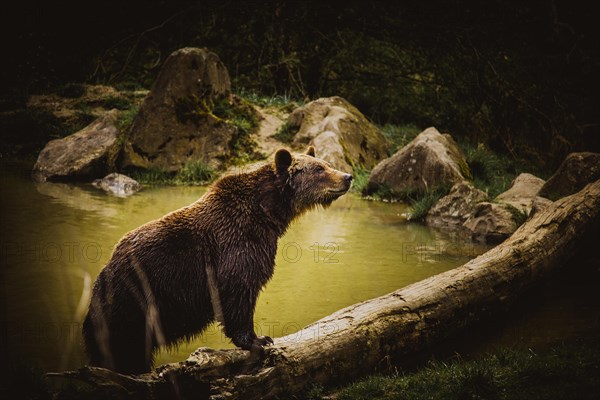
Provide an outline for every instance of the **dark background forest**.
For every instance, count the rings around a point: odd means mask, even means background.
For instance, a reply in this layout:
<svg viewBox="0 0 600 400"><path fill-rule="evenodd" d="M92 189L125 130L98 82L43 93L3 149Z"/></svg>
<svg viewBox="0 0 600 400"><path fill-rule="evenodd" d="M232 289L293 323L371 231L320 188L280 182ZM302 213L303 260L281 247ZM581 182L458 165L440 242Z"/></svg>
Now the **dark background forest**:
<svg viewBox="0 0 600 400"><path fill-rule="evenodd" d="M229 70L234 91L287 96L293 99L312 99L322 96L342 95L375 122L437 127L475 145L479 143L546 169L554 169L569 151L598 150L599 117L598 112L600 57L597 16L586 3L562 0L508 1L406 1L390 2L264 1L112 1L48 2L10 3L3 6L2 42L4 51L1 112L22 105L29 94L56 91L71 82L107 84L123 88L150 87L166 57L174 50L188 46L205 47L217 53Z"/></svg>

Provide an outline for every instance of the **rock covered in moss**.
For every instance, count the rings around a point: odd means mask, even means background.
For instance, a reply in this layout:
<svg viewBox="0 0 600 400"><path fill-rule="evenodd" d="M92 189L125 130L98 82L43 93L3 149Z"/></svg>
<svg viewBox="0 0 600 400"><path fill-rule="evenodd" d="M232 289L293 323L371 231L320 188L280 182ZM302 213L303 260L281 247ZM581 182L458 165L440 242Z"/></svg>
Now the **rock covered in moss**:
<svg viewBox="0 0 600 400"><path fill-rule="evenodd" d="M397 152L393 156L382 161L374 168L369 178L366 190L367 194L371 194L383 189L390 191L399 198L404 193L424 193L440 187L453 185L470 177L470 173L464 156L459 147L449 134L441 134L434 127L430 127L421 133L412 141Z"/></svg>
<svg viewBox="0 0 600 400"><path fill-rule="evenodd" d="M230 79L227 70L216 54L205 49L193 48L184 48L174 52L168 57L132 125L124 151L122 167L126 169L145 168L158 168L168 171L177 171L190 160L202 160L214 168L220 168L229 153L229 144L234 138L237 132L236 128L215 115L215 110L220 101L227 103L231 90Z"/></svg>
<svg viewBox="0 0 600 400"><path fill-rule="evenodd" d="M293 142L293 147L302 148L309 144L314 146L320 158L331 163L335 168L347 172L352 172L353 168L358 166L371 169L382 159L387 156L387 142L377 127L370 123L362 113L347 101L340 97L335 96L327 98L320 98L294 110L290 115L287 122L288 129L294 133Z"/></svg>
<svg viewBox="0 0 600 400"><path fill-rule="evenodd" d="M127 197L139 191L142 187L137 181L125 175L117 173L111 173L103 178L95 180L92 184L95 187L120 197Z"/></svg>
<svg viewBox="0 0 600 400"><path fill-rule="evenodd" d="M108 173L115 161L119 149L118 139L120 132L117 124L118 110L111 110L80 131L60 139L50 140L40 153L32 171L33 178L38 181L64 181L89 180L103 176Z"/></svg>
<svg viewBox="0 0 600 400"><path fill-rule="evenodd" d="M552 177L546 182L540 190L539 195L554 201L558 199L575 193L579 191L588 184L600 179L600 153L583 152L569 154Z"/></svg>
<svg viewBox="0 0 600 400"><path fill-rule="evenodd" d="M468 182L459 182L453 186L449 194L439 200L429 211L426 217L426 222L428 225L446 230L460 230L465 221L470 217L476 205L481 202L488 200L488 197L486 193L476 188Z"/></svg>

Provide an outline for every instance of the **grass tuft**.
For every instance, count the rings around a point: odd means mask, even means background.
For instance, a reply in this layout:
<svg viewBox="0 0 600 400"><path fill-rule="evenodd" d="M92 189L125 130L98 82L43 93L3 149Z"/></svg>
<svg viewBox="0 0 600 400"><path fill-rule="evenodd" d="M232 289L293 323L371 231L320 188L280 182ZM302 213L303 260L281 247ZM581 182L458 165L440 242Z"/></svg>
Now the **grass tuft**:
<svg viewBox="0 0 600 400"><path fill-rule="evenodd" d="M450 189L449 187L440 187L422 194L416 195L407 194L407 196L411 204L411 209L409 217L409 220L414 221L423 221L429 211L440 199L448 194Z"/></svg>
<svg viewBox="0 0 600 400"><path fill-rule="evenodd" d="M175 177L174 182L181 185L201 185L210 183L214 179L216 175L215 171L211 168L202 160L191 160L186 163L179 171Z"/></svg>
<svg viewBox="0 0 600 400"><path fill-rule="evenodd" d="M135 170L130 173L131 177L141 183L147 185L206 185L213 181L217 176L217 172L201 160L190 160L176 173L169 172L158 168L151 168L143 170Z"/></svg>
<svg viewBox="0 0 600 400"><path fill-rule="evenodd" d="M158 168L150 168L143 170L136 170L132 171L129 175L138 182L142 184L149 185L170 185L174 184L173 174Z"/></svg>
<svg viewBox="0 0 600 400"><path fill-rule="evenodd" d="M369 177L371 171L367 169L362 166L355 166L353 172L353 181L350 191L361 194L365 192L368 182Z"/></svg>

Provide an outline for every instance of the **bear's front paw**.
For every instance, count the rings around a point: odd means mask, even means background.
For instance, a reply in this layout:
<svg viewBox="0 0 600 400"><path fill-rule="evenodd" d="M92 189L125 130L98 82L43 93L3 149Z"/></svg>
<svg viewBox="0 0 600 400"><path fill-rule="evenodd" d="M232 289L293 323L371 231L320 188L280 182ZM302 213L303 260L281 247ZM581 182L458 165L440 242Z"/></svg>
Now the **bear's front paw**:
<svg viewBox="0 0 600 400"><path fill-rule="evenodd" d="M268 336L259 336L254 339L252 344L252 348L250 350L253 352L262 353L265 346L269 346L273 344L274 343L272 338Z"/></svg>
<svg viewBox="0 0 600 400"><path fill-rule="evenodd" d="M268 336L258 336L260 337L256 337L253 342L253 345L257 345L262 347L272 345L274 342L272 338Z"/></svg>

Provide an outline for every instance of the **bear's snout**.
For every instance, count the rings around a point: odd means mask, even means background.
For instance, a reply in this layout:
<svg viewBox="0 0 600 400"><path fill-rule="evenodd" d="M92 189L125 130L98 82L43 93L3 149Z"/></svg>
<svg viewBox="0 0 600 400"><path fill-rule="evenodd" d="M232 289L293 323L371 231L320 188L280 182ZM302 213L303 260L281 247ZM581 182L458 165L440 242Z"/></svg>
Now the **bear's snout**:
<svg viewBox="0 0 600 400"><path fill-rule="evenodd" d="M348 185L351 184L352 180L353 180L353 176L350 174L345 174L344 176L344 180Z"/></svg>

